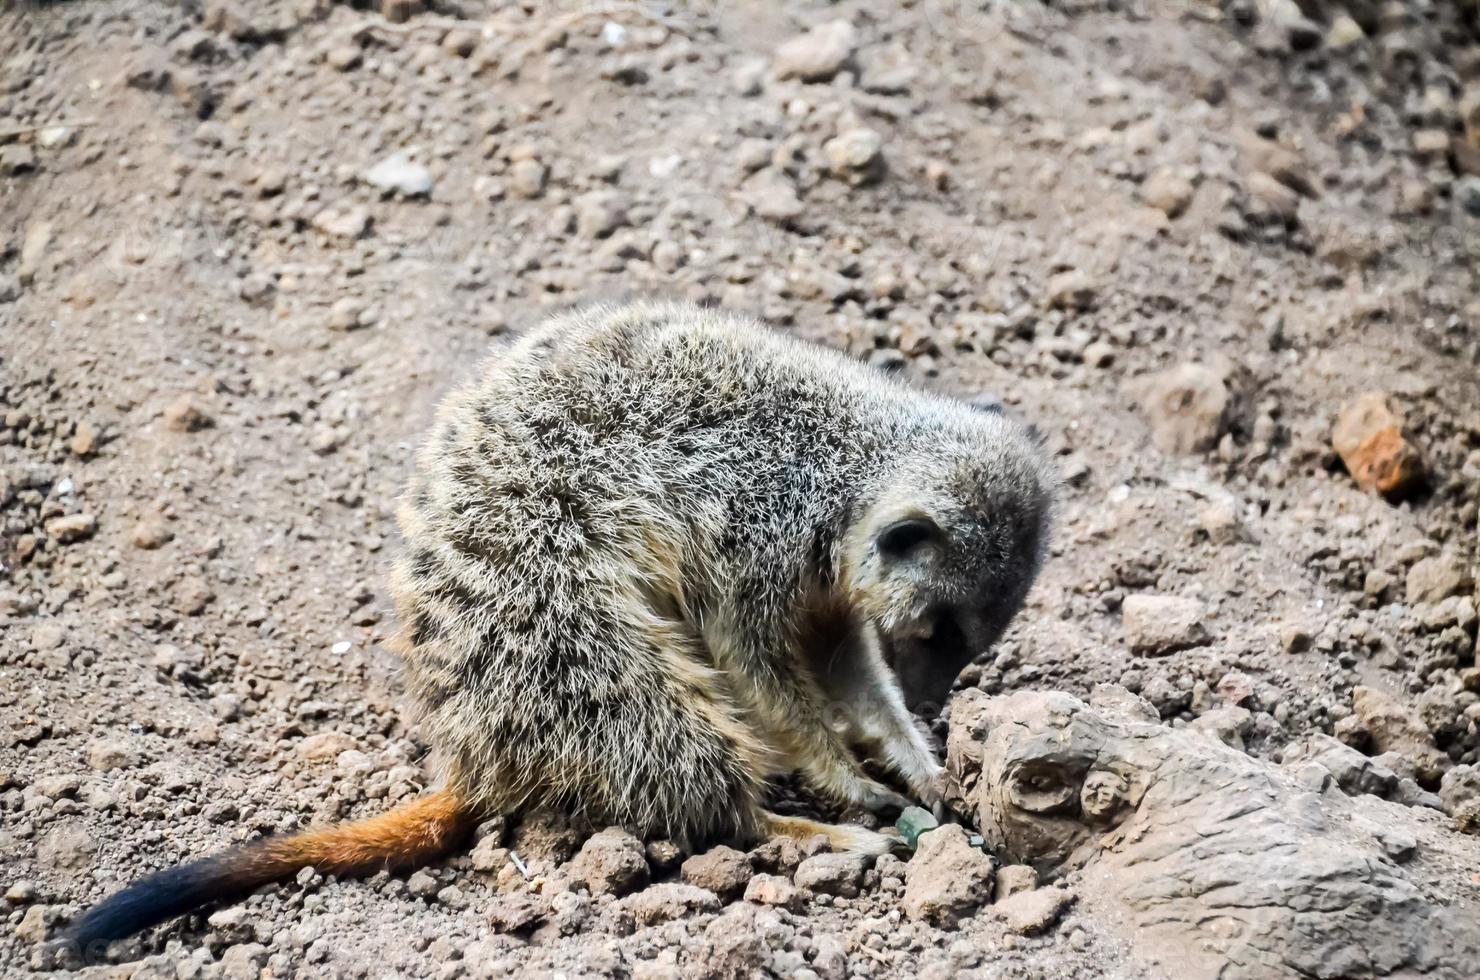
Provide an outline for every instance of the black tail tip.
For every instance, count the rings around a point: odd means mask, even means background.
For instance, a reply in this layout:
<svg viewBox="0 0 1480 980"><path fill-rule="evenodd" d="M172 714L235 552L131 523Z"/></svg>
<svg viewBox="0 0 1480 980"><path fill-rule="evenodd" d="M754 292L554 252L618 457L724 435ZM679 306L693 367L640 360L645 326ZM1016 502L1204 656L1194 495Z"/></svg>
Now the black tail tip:
<svg viewBox="0 0 1480 980"><path fill-rule="evenodd" d="M230 863L217 855L152 874L128 886L94 906L43 946L48 955L75 962L94 963L102 961L110 943L135 935L143 930L218 900L231 897L239 890L238 883L232 880Z"/></svg>

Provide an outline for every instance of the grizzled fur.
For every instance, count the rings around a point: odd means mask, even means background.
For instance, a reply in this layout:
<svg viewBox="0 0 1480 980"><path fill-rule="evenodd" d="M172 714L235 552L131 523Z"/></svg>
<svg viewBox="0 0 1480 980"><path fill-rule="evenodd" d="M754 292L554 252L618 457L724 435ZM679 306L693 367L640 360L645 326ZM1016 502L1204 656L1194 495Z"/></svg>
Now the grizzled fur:
<svg viewBox="0 0 1480 980"><path fill-rule="evenodd" d="M761 806L765 778L788 769L835 797L874 809L905 801L860 770L856 752L870 746L921 799L939 802L939 764L906 706L941 701L959 668L989 647L1021 605L1046 547L1053 481L1038 442L1001 414L909 388L831 351L780 336L747 319L689 306L643 303L585 309L556 317L495 357L476 380L444 402L400 514L406 545L394 574L402 647L427 736L446 757L451 791L489 813L542 805L687 841L789 830ZM888 840L859 828L825 828L841 846L880 850Z"/></svg>

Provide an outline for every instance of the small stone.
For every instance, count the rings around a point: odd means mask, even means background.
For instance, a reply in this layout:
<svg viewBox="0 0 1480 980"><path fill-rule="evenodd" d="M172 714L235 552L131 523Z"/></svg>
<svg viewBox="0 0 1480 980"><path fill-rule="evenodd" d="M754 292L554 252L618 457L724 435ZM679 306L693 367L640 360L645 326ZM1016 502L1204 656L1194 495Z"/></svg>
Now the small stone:
<svg viewBox="0 0 1480 980"><path fill-rule="evenodd" d="M970 844L963 829L958 825L952 824L924 833L919 839L919 846L906 868L906 884L903 901L904 911L913 919L927 922L938 927L951 928L991 901L993 886L993 865L990 857Z"/></svg>
<svg viewBox="0 0 1480 980"><path fill-rule="evenodd" d="M694 855L682 863L681 873L683 881L714 893L726 901L732 901L741 895L753 874L753 870L746 854L728 846L719 845L701 854Z"/></svg>
<svg viewBox="0 0 1480 980"><path fill-rule="evenodd" d="M38 893L35 883L27 879L20 879L9 885L3 897L12 905L27 904L35 901Z"/></svg>
<svg viewBox="0 0 1480 980"><path fill-rule="evenodd" d="M1392 752L1412 763L1417 779L1427 783L1437 783L1451 764L1449 758L1436 747L1426 726L1413 714L1408 711L1392 696L1376 688L1360 686L1353 689L1352 710L1363 722L1376 749L1382 753Z"/></svg>
<svg viewBox="0 0 1480 980"><path fill-rule="evenodd" d="M265 945L254 942L231 945L222 953L220 962L221 976L227 980L258 980L268 959L269 951Z"/></svg>
<svg viewBox="0 0 1480 980"><path fill-rule="evenodd" d="M362 317L367 309L367 303L355 296L346 296L336 300L330 309L327 322L329 329L336 331L347 331L356 329L362 326Z"/></svg>
<svg viewBox="0 0 1480 980"><path fill-rule="evenodd" d="M670 840L660 840L648 841L645 846L645 853L650 866L657 872L661 874L666 873L679 866L684 857L684 851L678 844Z"/></svg>
<svg viewBox="0 0 1480 980"><path fill-rule="evenodd" d="M167 521L157 514L151 514L138 521L130 531L130 541L135 547L145 550L155 550L172 540L174 535Z"/></svg>
<svg viewBox="0 0 1480 980"><path fill-rule="evenodd" d="M423 196L430 193L434 185L432 174L426 166L411 160L405 152L399 152L386 157L365 172L362 179L368 184L384 191L393 191L407 197Z"/></svg>
<svg viewBox="0 0 1480 980"><path fill-rule="evenodd" d="M805 903L805 895L791 880L783 876L764 873L758 873L751 878L746 887L744 894L744 901L785 908L795 911L800 910Z"/></svg>
<svg viewBox="0 0 1480 980"><path fill-rule="evenodd" d="M910 806L903 810L895 825L909 848L915 848L921 835L940 827L939 822L931 812L916 806Z"/></svg>
<svg viewBox="0 0 1480 980"><path fill-rule="evenodd" d="M164 409L163 418L168 429L179 432L193 432L214 426L214 420L188 395L182 395L173 401Z"/></svg>
<svg viewBox="0 0 1480 980"><path fill-rule="evenodd" d="M623 907L632 913L634 920L642 927L652 926L698 913L718 911L721 906L719 898L711 891L691 884L676 882L666 882L650 886L624 899L622 903Z"/></svg>
<svg viewBox="0 0 1480 980"><path fill-rule="evenodd" d="M625 830L614 827L600 831L589 838L568 866L567 871L572 881L584 885L594 894L622 895L647 884L650 874L641 841Z"/></svg>
<svg viewBox="0 0 1480 980"><path fill-rule="evenodd" d="M1473 584L1473 578L1463 561L1455 555L1445 554L1418 560L1409 570L1406 580L1406 601L1410 604L1438 603L1451 596L1469 592Z"/></svg>
<svg viewBox="0 0 1480 980"><path fill-rule="evenodd" d="M582 195L573 202L576 214L577 232L585 237L601 239L609 236L617 229L629 224L625 201L618 193L610 191L593 191Z"/></svg>
<svg viewBox="0 0 1480 980"><path fill-rule="evenodd" d="M877 182L882 179L887 169L882 152L882 139L876 131L861 126L841 133L824 144L824 153L833 174L853 186L863 186Z"/></svg>
<svg viewBox="0 0 1480 980"><path fill-rule="evenodd" d="M474 31L463 29L455 29L448 32L442 41L441 48L449 54L461 58L469 58L477 48L479 41L479 35Z"/></svg>
<svg viewBox="0 0 1480 980"><path fill-rule="evenodd" d="M994 906L994 912L1000 916L1010 931L1022 935L1034 935L1045 931L1053 925L1064 910L1073 900L1073 895L1058 888L1046 887L1018 893L1008 897Z"/></svg>
<svg viewBox="0 0 1480 980"><path fill-rule="evenodd" d="M830 80L847 64L853 52L856 41L856 31L850 23L844 20L835 20L820 25L782 44L775 52L773 65L776 76L781 79L796 78L806 82L820 82Z"/></svg>
<svg viewBox="0 0 1480 980"><path fill-rule="evenodd" d="M88 513L80 513L49 519L45 524L46 535L59 543L66 544L73 543L91 538L96 531L97 523L95 516Z"/></svg>
<svg viewBox="0 0 1480 980"><path fill-rule="evenodd" d="M1096 280L1089 273L1079 270L1068 270L1052 276L1046 284L1046 297L1049 306L1054 309L1085 310L1093 306L1096 300L1098 287Z"/></svg>
<svg viewBox="0 0 1480 980"><path fill-rule="evenodd" d="M77 130L67 126L52 126L41 129L37 134L37 145L44 149L51 150L66 147L72 143Z"/></svg>
<svg viewBox="0 0 1480 980"><path fill-rule="evenodd" d="M1183 455L1206 452L1217 444L1225 429L1229 395L1224 377L1220 372L1200 364L1185 363L1154 374L1145 380L1141 408L1151 429L1153 443L1164 453Z"/></svg>
<svg viewBox="0 0 1480 980"><path fill-rule="evenodd" d="M1241 525L1236 502L1230 498L1218 498L1208 503L1200 512L1198 518L1198 525L1212 543L1218 545L1227 545L1238 541L1241 535Z"/></svg>
<svg viewBox="0 0 1480 980"><path fill-rule="evenodd" d="M498 896L494 899L487 914L490 924L495 931L508 934L517 934L527 932L548 920L552 911L549 901L542 896L523 892Z"/></svg>
<svg viewBox="0 0 1480 980"><path fill-rule="evenodd" d="M1365 38L1365 33L1359 24L1350 16L1343 12L1333 16L1326 34L1326 43L1328 47L1339 49L1347 47Z"/></svg>
<svg viewBox="0 0 1480 980"><path fill-rule="evenodd" d="M336 732L321 732L307 737L300 741L297 748L298 754L305 759L313 761L323 761L337 758L342 752L355 748L355 742L350 736Z"/></svg>
<svg viewBox="0 0 1480 980"><path fill-rule="evenodd" d="M1154 172L1146 179L1141 188L1142 199L1150 206L1161 210L1170 218L1175 219L1185 212L1194 195L1194 188L1191 182L1170 168L1163 168Z"/></svg>
<svg viewBox="0 0 1480 980"><path fill-rule="evenodd" d="M337 71L346 72L359 68L363 60L363 51L357 44L341 44L330 48L325 57L329 65Z"/></svg>
<svg viewBox="0 0 1480 980"><path fill-rule="evenodd" d="M19 262L17 268L17 275L21 285L28 285L41 270L47 259L52 238L53 225L49 222L36 221L29 224L22 242Z"/></svg>
<svg viewBox="0 0 1480 980"><path fill-rule="evenodd" d="M37 858L43 865L54 868L71 869L79 868L89 864L98 846L85 830L73 827L59 826L45 834L38 842L36 852Z"/></svg>
<svg viewBox="0 0 1480 980"><path fill-rule="evenodd" d="M768 872L788 877L793 874L805 855L799 843L790 837L773 837L763 842L750 852L749 858L752 864L758 871Z"/></svg>
<svg viewBox="0 0 1480 980"><path fill-rule="evenodd" d="M412 874L407 881L407 887L412 895L423 898L430 898L436 895L441 886L437 879L425 869L421 869Z"/></svg>
<svg viewBox="0 0 1480 980"><path fill-rule="evenodd" d="M1415 155L1421 160L1432 163L1444 162L1450 150L1450 135L1445 129L1430 128L1415 130L1411 137Z"/></svg>
<svg viewBox="0 0 1480 980"><path fill-rule="evenodd" d="M742 186L741 193L744 199L759 216L775 223L784 225L793 222L802 215L805 209L790 180L774 169L767 168L748 178Z"/></svg>
<svg viewBox="0 0 1480 980"><path fill-rule="evenodd" d="M475 870L485 872L496 873L504 868L509 862L509 850L502 845L501 837L495 835L491 835L479 841L469 854L470 862Z"/></svg>
<svg viewBox="0 0 1480 980"><path fill-rule="evenodd" d="M1014 895L1039 888L1039 875L1034 867L1027 865L1007 865L996 871L993 902L1000 902Z"/></svg>
<svg viewBox="0 0 1480 980"><path fill-rule="evenodd" d="M1133 652L1153 655L1164 654L1204 644L1209 640L1203 621L1204 611L1202 603L1194 599L1167 595L1137 594L1126 597L1122 605L1122 618L1128 644Z"/></svg>
<svg viewBox="0 0 1480 980"><path fill-rule="evenodd" d="M1309 629L1298 623L1282 625L1280 632L1280 644L1283 651L1292 654L1306 652L1312 647L1313 637Z"/></svg>
<svg viewBox="0 0 1480 980"><path fill-rule="evenodd" d="M83 420L77 424L70 446L73 453L80 457L87 457L92 455L97 449L99 434L97 427L87 420Z"/></svg>
<svg viewBox="0 0 1480 980"><path fill-rule="evenodd" d="M16 176L30 172L36 168L36 157L33 149L27 144L16 143L0 147L0 175L9 176Z"/></svg>
<svg viewBox="0 0 1480 980"><path fill-rule="evenodd" d="M92 743L87 750L87 761L90 768L102 772L130 768L137 764L138 755L130 745L123 741L103 739Z"/></svg>
<svg viewBox="0 0 1480 980"><path fill-rule="evenodd" d="M538 159L524 158L514 162L510 169L511 187L515 194L523 198L530 199L539 197L544 191L549 171Z"/></svg>
<svg viewBox="0 0 1480 980"><path fill-rule="evenodd" d="M855 897L859 894L865 870L865 857L859 854L843 852L839 853L821 853L807 858L798 866L794 878L796 885L814 893L849 898Z"/></svg>
<svg viewBox="0 0 1480 980"><path fill-rule="evenodd" d="M1424 473L1422 460L1416 449L1406 441L1402 432L1403 418L1393 411L1385 394L1381 392L1369 392L1348 403L1340 412L1332 436L1332 444L1360 488L1379 492L1390 498L1401 498L1422 481Z"/></svg>
<svg viewBox="0 0 1480 980"><path fill-rule="evenodd" d="M1480 175L1467 175L1454 182L1452 190L1454 199L1466 213L1473 217L1480 218Z"/></svg>
<svg viewBox="0 0 1480 980"><path fill-rule="evenodd" d="M371 220L369 210L363 206L356 205L343 208L337 207L327 207L316 214L311 222L316 229L331 237L348 241L357 239L365 235L370 226Z"/></svg>

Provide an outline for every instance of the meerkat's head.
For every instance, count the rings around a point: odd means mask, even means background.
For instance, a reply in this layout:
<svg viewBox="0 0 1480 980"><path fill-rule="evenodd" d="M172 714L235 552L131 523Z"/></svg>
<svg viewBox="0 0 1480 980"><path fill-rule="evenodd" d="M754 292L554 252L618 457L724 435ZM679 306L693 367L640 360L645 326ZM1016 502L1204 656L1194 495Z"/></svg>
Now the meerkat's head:
<svg viewBox="0 0 1480 980"><path fill-rule="evenodd" d="M861 507L846 536L843 549L844 579L854 607L877 633L887 662L897 675L908 706L915 710L939 710L962 667L992 646L1021 607L1046 553L1056 483L1048 460L1035 435L999 413L989 412L964 436L905 457Z"/></svg>

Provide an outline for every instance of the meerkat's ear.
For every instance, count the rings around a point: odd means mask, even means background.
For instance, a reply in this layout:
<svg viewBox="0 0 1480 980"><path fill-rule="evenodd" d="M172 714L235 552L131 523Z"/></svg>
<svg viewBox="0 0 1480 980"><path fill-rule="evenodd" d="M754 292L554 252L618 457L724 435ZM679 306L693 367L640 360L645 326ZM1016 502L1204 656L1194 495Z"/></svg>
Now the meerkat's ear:
<svg viewBox="0 0 1480 980"><path fill-rule="evenodd" d="M927 516L920 515L907 517L893 521L880 530L875 539L878 550L885 557L895 559L907 557L913 554L921 547L929 543L939 541L944 533L936 522Z"/></svg>

